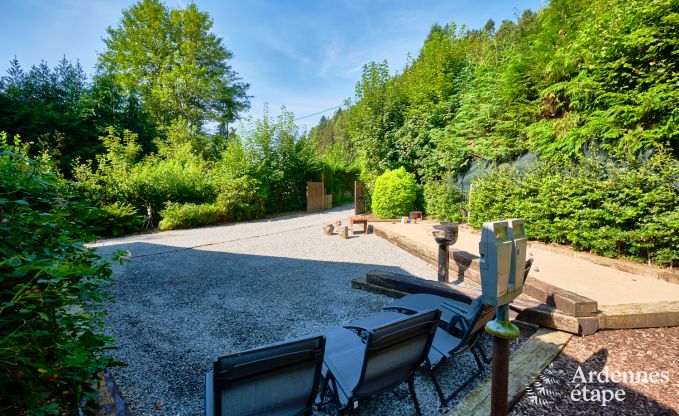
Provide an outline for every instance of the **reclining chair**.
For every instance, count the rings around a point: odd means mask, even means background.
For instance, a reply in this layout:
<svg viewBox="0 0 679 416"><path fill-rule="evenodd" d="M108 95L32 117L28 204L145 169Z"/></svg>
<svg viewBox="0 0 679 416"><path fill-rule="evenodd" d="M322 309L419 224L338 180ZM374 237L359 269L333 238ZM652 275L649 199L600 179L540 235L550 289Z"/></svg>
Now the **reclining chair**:
<svg viewBox="0 0 679 416"><path fill-rule="evenodd" d="M357 409L359 400L393 389L402 383L407 382L417 415L421 415L413 382L415 370L427 359L440 316L438 309L416 313L410 316L401 314L395 319L381 325L373 326L369 320L358 320L343 328L335 328L324 332L327 342L319 407L328 404L323 402L327 389L331 390L332 398L338 406L338 414L352 413Z"/></svg>
<svg viewBox="0 0 679 416"><path fill-rule="evenodd" d="M250 416L259 415L311 415L320 382L325 344L325 339L323 336L291 340L214 359L213 370L206 373L206 415Z"/></svg>
<svg viewBox="0 0 679 416"><path fill-rule="evenodd" d="M430 294L418 293L407 295L400 299L396 300L383 309L402 312L407 314L437 308L441 310L441 326L445 329L455 314L457 314L461 311L466 314L469 312L471 305L465 302L453 300L442 296ZM533 262L533 258L529 258L526 262L524 273L524 280L526 279L531 269ZM440 307L443 303L447 307ZM452 327L451 331L456 331Z"/></svg>
<svg viewBox="0 0 679 416"><path fill-rule="evenodd" d="M438 305L440 311L445 310L450 319L442 326L439 317L439 326L436 330L431 347L423 364L430 376L443 406L447 405L449 401L463 390L466 386L483 373L484 369L483 361L489 362L478 344L478 340L483 331L485 324L495 316L495 308L489 305L484 305L480 296L470 304L465 304L464 309L456 308L454 303L448 304L444 302ZM434 373L444 361L467 351L473 355L478 369L453 392L447 396L443 392L439 382ZM392 311L386 311L373 314L352 323L348 326L356 326L368 329L403 319L404 313ZM478 354L484 357L482 361ZM391 310L391 305L386 308Z"/></svg>

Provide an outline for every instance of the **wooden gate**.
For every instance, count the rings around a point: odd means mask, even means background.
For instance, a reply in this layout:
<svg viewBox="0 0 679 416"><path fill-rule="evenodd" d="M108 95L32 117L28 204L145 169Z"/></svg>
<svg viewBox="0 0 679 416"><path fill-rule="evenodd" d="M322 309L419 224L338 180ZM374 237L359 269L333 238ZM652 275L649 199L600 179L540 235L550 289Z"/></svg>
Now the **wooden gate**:
<svg viewBox="0 0 679 416"><path fill-rule="evenodd" d="M365 197L363 185L361 181L354 181L354 211L355 215L359 215L365 213L366 209L365 208Z"/></svg>
<svg viewBox="0 0 679 416"><path fill-rule="evenodd" d="M323 210L325 201L324 182L307 182L307 212L314 212Z"/></svg>

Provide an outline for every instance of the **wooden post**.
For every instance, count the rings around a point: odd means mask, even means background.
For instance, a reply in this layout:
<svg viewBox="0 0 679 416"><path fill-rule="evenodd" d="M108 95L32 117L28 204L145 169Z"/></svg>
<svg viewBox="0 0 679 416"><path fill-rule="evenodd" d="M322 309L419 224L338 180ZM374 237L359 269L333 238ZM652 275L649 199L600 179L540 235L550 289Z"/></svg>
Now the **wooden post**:
<svg viewBox="0 0 679 416"><path fill-rule="evenodd" d="M470 215L471 211L469 208L470 206L471 197L472 195L473 185L474 184L470 183L470 188L469 193L467 199L467 221L469 222Z"/></svg>

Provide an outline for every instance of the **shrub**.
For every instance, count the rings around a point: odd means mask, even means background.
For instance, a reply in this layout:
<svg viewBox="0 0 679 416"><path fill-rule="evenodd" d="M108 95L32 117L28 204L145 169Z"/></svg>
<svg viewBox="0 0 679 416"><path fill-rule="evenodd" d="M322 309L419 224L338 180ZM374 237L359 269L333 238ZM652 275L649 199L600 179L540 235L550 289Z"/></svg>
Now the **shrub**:
<svg viewBox="0 0 679 416"><path fill-rule="evenodd" d="M118 237L136 231L138 231L143 221L143 217L139 215L137 209L130 204L125 202L116 202L101 207L99 213L91 223L98 235Z"/></svg>
<svg viewBox="0 0 679 416"><path fill-rule="evenodd" d="M175 229L188 228L217 223L223 215L222 209L218 206L214 204L195 204L191 203L181 204L172 202L167 204L165 208L160 213L162 219L158 226L161 231Z"/></svg>
<svg viewBox="0 0 679 416"><path fill-rule="evenodd" d="M569 244L580 250L588 250L607 257L625 256L636 260L665 265L675 265L679 263L679 196L676 183L679 173L679 164L668 155L661 152L646 160L633 160L617 164L592 161L584 165L562 166L539 162L523 175L516 170L503 168L492 169L474 180L473 192L470 198L470 223L479 228L482 222L512 217L525 218L528 237L542 241Z"/></svg>
<svg viewBox="0 0 679 416"><path fill-rule="evenodd" d="M343 194L337 195L333 194L332 205L334 206L332 207L339 206L346 204L353 204L354 202L354 196L351 194Z"/></svg>
<svg viewBox="0 0 679 416"><path fill-rule="evenodd" d="M137 136L126 130L121 138L114 130L110 127L106 136L100 137L106 152L97 156L96 163L89 161L79 164L75 164L73 168L73 175L75 180L73 184L76 192L92 203L98 205L111 204L118 201L128 201L131 193L130 185L131 173L141 151L141 147L137 142Z"/></svg>
<svg viewBox="0 0 679 416"><path fill-rule="evenodd" d="M149 155L140 161L136 161L141 148L136 142L136 135L126 131L121 139L111 129L107 136L101 138L107 152L98 156L95 171L92 163L78 165L74 168L75 186L81 194L98 205L108 205L116 203L128 203L135 207L139 213L144 212L148 203L154 210L155 221L159 217L158 212L167 202L188 203L213 203L217 193L208 172L209 164L199 156L193 153L191 143L180 143L171 149L166 145L162 155Z"/></svg>
<svg viewBox="0 0 679 416"><path fill-rule="evenodd" d="M414 175L405 171L403 167L398 169L386 171L376 179L372 196L372 210L378 217L385 218L394 218L402 215L406 215L414 208L417 197L417 186Z"/></svg>
<svg viewBox="0 0 679 416"><path fill-rule="evenodd" d="M189 152L188 144L186 149L177 149L177 153L171 157L164 158L151 155L133 167L130 172L128 192L125 198L141 210L146 204L151 204L155 213L168 202L201 204L214 202L217 192L208 173L208 163Z"/></svg>
<svg viewBox="0 0 679 416"><path fill-rule="evenodd" d="M424 210L426 214L442 221L452 221L461 222L463 218L461 210L463 209L462 195L461 191L448 181L443 181L426 183L423 188Z"/></svg>
<svg viewBox="0 0 679 416"><path fill-rule="evenodd" d="M251 219L259 217L264 214L264 199L260 192L260 183L255 179L247 177L241 177L227 181L220 187L220 191L217 197L216 206L220 208L224 217L227 221L239 221Z"/></svg>
<svg viewBox="0 0 679 416"><path fill-rule="evenodd" d="M100 333L102 314L96 307L106 299L101 287L108 282L111 272L108 262L99 258L92 249L82 245L94 237L84 223L97 211L80 202L67 192L60 178L43 162L29 159L25 148L8 145L0 134L0 392L0 414L41 414L74 413L82 399L89 395L90 381L96 372L114 363L104 352L112 347L112 340Z"/></svg>

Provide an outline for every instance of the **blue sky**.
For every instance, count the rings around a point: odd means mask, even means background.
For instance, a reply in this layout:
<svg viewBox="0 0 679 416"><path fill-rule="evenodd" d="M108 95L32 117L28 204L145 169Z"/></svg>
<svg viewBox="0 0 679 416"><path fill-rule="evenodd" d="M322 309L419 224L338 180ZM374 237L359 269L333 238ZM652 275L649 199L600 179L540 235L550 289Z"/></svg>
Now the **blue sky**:
<svg viewBox="0 0 679 416"><path fill-rule="evenodd" d="M445 1L411 0L266 1L196 0L198 8L209 13L214 21L214 31L235 56L230 64L250 86L249 95L253 94L251 116L261 117L266 102L272 115L278 114L283 104L299 118L340 104L352 94L364 63L387 59L392 72L400 71L406 63L408 53L416 56L432 24L453 22L480 29L490 17L498 24L505 19L514 19L525 9L537 10L543 6L544 0L453 0ZM44 60L53 67L64 54L68 59L79 60L89 76L93 72L98 52L102 51L106 25L117 25L122 10L135 2L126 0L3 0L0 22L0 72L4 73L15 54L25 69ZM299 126L309 128L316 124L321 115L300 119ZM168 6L184 6L188 1L167 0Z"/></svg>

